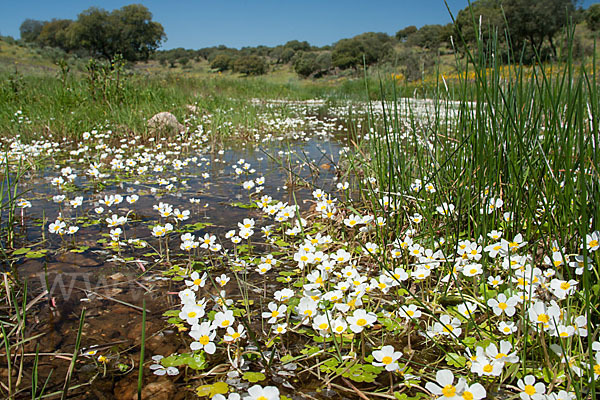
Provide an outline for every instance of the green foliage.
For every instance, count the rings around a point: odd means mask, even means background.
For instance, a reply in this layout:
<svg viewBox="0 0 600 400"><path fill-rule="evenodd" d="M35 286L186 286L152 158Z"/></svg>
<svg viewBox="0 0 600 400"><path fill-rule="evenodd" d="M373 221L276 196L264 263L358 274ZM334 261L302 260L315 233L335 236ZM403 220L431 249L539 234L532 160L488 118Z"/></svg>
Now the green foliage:
<svg viewBox="0 0 600 400"><path fill-rule="evenodd" d="M201 370L206 368L207 364L205 360L204 352L200 352L196 353L176 354L161 359L161 364L165 367L178 367L184 365L186 365L195 370Z"/></svg>
<svg viewBox="0 0 600 400"><path fill-rule="evenodd" d="M332 54L332 65L340 69L357 68L362 62L362 54L365 53L361 43L352 39L342 39L335 44Z"/></svg>
<svg viewBox="0 0 600 400"><path fill-rule="evenodd" d="M403 49L398 55L398 61L402 69L402 71L407 81L411 82L423 79L426 71L433 66L434 57L430 54L416 49Z"/></svg>
<svg viewBox="0 0 600 400"><path fill-rule="evenodd" d="M585 15L585 20L589 29L593 31L597 31L600 30L600 2L592 5L586 10Z"/></svg>
<svg viewBox="0 0 600 400"><path fill-rule="evenodd" d="M471 3L471 8L468 7L459 11L456 17L456 21L455 28L466 42L471 43L476 43L480 33L482 40L486 40L499 30L502 32L504 25L504 21L501 10L496 0L479 0ZM461 45L461 41L455 41L456 45ZM501 40L503 35L499 34ZM475 18L475 24L472 22Z"/></svg>
<svg viewBox="0 0 600 400"><path fill-rule="evenodd" d="M297 40L292 40L287 42L284 46L284 48L288 48L293 50L294 52L301 51L308 51L312 50L310 45L307 41L303 41L301 42Z"/></svg>
<svg viewBox="0 0 600 400"><path fill-rule="evenodd" d="M408 37L417 32L418 30L415 25L411 25L399 30L396 34L396 38L401 41L405 41Z"/></svg>
<svg viewBox="0 0 600 400"><path fill-rule="evenodd" d="M317 63L317 54L313 52L308 52L300 51L294 58L293 66L296 73L303 77L307 77L313 74L319 69Z"/></svg>
<svg viewBox="0 0 600 400"><path fill-rule="evenodd" d="M36 39L36 42L43 46L59 48L66 51L71 48L70 36L69 29L73 23L73 21L68 19L53 19L52 21L45 23L40 33Z"/></svg>
<svg viewBox="0 0 600 400"><path fill-rule="evenodd" d="M20 33L20 37L23 41L28 42L35 42L42 31L43 27L48 22L37 20L31 19L27 18L29 19L24 20L19 29Z"/></svg>
<svg viewBox="0 0 600 400"><path fill-rule="evenodd" d="M370 364L361 364L357 363L349 367L343 365L338 368L337 372L340 373L344 377L352 380L356 382L366 382L370 383L374 382L378 375L382 372L383 368L374 366Z"/></svg>
<svg viewBox="0 0 600 400"><path fill-rule="evenodd" d="M161 42L166 38L162 24L152 21L152 14L145 6L138 4L132 4L110 12L94 7L88 9L79 14L77 19L69 29L70 43L73 48L80 48L87 49L92 55L106 58L112 60L117 54L121 54L125 60L131 61L146 60L159 47Z"/></svg>
<svg viewBox="0 0 600 400"><path fill-rule="evenodd" d="M242 378L247 381L252 383L256 383L262 381L266 379L266 377L263 373L259 372L254 372L248 371L243 374Z"/></svg>
<svg viewBox="0 0 600 400"><path fill-rule="evenodd" d="M479 38L485 46L489 46L492 39L497 36L499 44L495 46L497 55L506 59L509 47L520 54L525 49L523 61L527 63L533 62L537 55L546 59L549 55L556 56L557 50L554 42L555 37L575 14L575 0L565 0L534 1L526 0L504 0L501 7L499 2L495 0L479 0L459 12L456 19L456 28L467 43L475 44ZM505 40L504 31L508 31L511 42L509 46ZM549 46L549 52L543 53L543 47L546 42Z"/></svg>
<svg viewBox="0 0 600 400"><path fill-rule="evenodd" d="M519 49L526 43L530 46L534 54L541 54L541 49L545 39L547 39L551 47L553 54L556 55L556 49L553 41L555 34L561 30L568 22L568 16L573 14L575 10L574 0L548 0L541 2L526 0L505 0L502 4L504 9L509 30L513 43L514 48Z"/></svg>
<svg viewBox="0 0 600 400"><path fill-rule="evenodd" d="M222 72L233 69L233 64L235 60L230 54L223 53L215 56L215 57L210 64L210 68Z"/></svg>
<svg viewBox="0 0 600 400"><path fill-rule="evenodd" d="M210 385L202 385L196 389L196 394L201 397L207 397L211 398L218 394L224 394L228 393L229 387L228 383L222 382L217 382Z"/></svg>
<svg viewBox="0 0 600 400"><path fill-rule="evenodd" d="M432 25L425 25L416 32L407 37L406 43L409 45L422 47L428 49L437 49L447 38L449 36L444 26L437 24Z"/></svg>
<svg viewBox="0 0 600 400"><path fill-rule="evenodd" d="M248 76L253 76L262 75L267 72L267 64L264 58L259 56L253 55L243 56L234 61L234 71L244 74Z"/></svg>
<svg viewBox="0 0 600 400"><path fill-rule="evenodd" d="M445 355L445 360L447 364L453 366L457 368L464 368L466 365L467 359L463 356L458 355L460 354L454 353L449 353Z"/></svg>
<svg viewBox="0 0 600 400"><path fill-rule="evenodd" d="M379 33L369 32L354 37L350 39L343 39L337 42L334 46L332 54L332 65L341 69L356 68L363 64L363 56L365 64L370 65L382 60L392 52L392 44L391 39L386 33Z"/></svg>

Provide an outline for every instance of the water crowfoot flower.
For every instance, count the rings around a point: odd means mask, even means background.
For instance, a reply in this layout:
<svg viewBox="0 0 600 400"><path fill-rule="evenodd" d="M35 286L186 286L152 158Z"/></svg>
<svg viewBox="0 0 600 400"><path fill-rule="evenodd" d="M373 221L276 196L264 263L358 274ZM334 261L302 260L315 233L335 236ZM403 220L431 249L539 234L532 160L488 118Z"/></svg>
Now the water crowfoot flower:
<svg viewBox="0 0 600 400"><path fill-rule="evenodd" d="M49 231L56 234L63 235L65 232L66 224L65 222L58 219L55 222L50 224L49 227Z"/></svg>
<svg viewBox="0 0 600 400"><path fill-rule="evenodd" d="M358 333L362 332L364 328L370 326L377 321L377 316L371 312L367 312L363 309L357 309L353 315L347 318L349 325L350 323L350 328L354 333Z"/></svg>
<svg viewBox="0 0 600 400"><path fill-rule="evenodd" d="M259 385L254 385L248 389L248 396L244 396L243 400L279 400L280 396L279 389L273 386L269 386L263 387Z"/></svg>
<svg viewBox="0 0 600 400"><path fill-rule="evenodd" d="M545 396L544 394L546 389L544 383L540 382L535 383L535 377L532 375L528 375L523 378L518 380L517 385L522 391L519 395L522 400L544 400Z"/></svg>
<svg viewBox="0 0 600 400"><path fill-rule="evenodd" d="M439 370L436 374L436 383L428 382L426 383L425 388L433 394L445 400L462 400L460 393L462 393L465 387L465 382L463 379L459 379L458 383L454 386L454 376L452 372L448 370Z"/></svg>
<svg viewBox="0 0 600 400"><path fill-rule="evenodd" d="M268 305L269 312L263 312L262 315L263 318L268 318L270 319L266 322L270 324L276 323L277 319L278 319L284 316L287 310L287 306L283 305L277 306L277 303L271 301Z"/></svg>
<svg viewBox="0 0 600 400"><path fill-rule="evenodd" d="M384 366L386 370L391 372L399 369L399 365L398 365L397 361L401 356L402 358L403 352L395 351L394 347L390 345L386 345L379 350L373 351L372 355L376 359L371 363L375 366Z"/></svg>
<svg viewBox="0 0 600 400"><path fill-rule="evenodd" d="M227 328L231 326L232 326L235 321L235 318L233 314L233 311L229 310L224 310L226 311L221 311L216 313L214 318L213 323L215 327L223 328Z"/></svg>
<svg viewBox="0 0 600 400"><path fill-rule="evenodd" d="M209 322L204 322L199 325L194 325L189 333L190 335L195 341L190 344L190 347L192 351L203 350L209 354L214 354L216 350L216 346L213 342L216 335L216 328Z"/></svg>

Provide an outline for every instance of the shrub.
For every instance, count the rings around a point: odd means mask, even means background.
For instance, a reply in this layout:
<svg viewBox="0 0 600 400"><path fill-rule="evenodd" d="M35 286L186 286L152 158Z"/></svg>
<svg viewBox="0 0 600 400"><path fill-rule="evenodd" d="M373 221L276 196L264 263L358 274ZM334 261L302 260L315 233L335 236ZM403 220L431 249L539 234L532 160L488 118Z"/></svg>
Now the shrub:
<svg viewBox="0 0 600 400"><path fill-rule="evenodd" d="M265 59L262 57L253 55L239 57L234 63L234 71L247 75L252 76L261 75L266 73L267 69L267 65Z"/></svg>

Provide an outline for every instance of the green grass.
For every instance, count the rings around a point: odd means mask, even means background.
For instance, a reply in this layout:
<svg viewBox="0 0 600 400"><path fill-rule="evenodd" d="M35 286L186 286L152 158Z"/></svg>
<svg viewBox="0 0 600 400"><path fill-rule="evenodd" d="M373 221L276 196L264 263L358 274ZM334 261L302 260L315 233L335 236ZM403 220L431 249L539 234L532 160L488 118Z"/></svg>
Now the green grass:
<svg viewBox="0 0 600 400"><path fill-rule="evenodd" d="M403 238L407 227L418 228L409 218L414 213L422 214L423 221L413 239L430 248L441 239L445 245L439 247L447 258L455 258L462 240L473 240L484 246L492 242L486 235L493 229L501 230L508 241L521 233L529 245L518 254L529 254L533 266L555 271L555 278L578 280L577 293L559 304L564 315L586 315L589 335L566 341L558 340L563 351L571 357L593 363L592 342L598 339L594 327L599 319L598 253L588 252L585 236L599 229L600 213L600 155L595 146L599 141L600 107L595 59L591 61L591 68L575 63L570 53L561 62L541 68L528 69L517 61L502 67L482 47L467 56L472 60L464 75L474 74L474 81L463 80L455 89L462 100L458 117L450 125L440 107L425 126L414 117L410 126L404 128L393 104L381 121L371 116L371 127L376 131L373 140L363 140L363 149L356 154L367 154L353 159L354 170L361 174L365 168L378 180L376 186L363 186L364 201L392 222L376 236L381 249L389 247L393 238ZM519 369L501 377L505 382L544 369L552 383L558 381L557 359L546 348L558 342L541 330L526 329L521 334L528 338L519 350L521 362ZM451 272L452 265L448 265L429 289L433 299L425 308L434 316L443 302L443 297L448 294L485 303L491 296L484 282L457 276L443 283L439 278ZM573 372L568 368L570 390L575 392L578 399L594 398L597 387L573 376ZM483 277L503 273L496 260L483 257ZM477 339L497 341L503 338L476 324L471 326ZM566 264L576 255L583 256L584 274L578 278ZM387 271L408 264L409 260L395 260L384 256L378 264ZM543 267L543 256L558 254L564 266ZM452 203L456 208L453 214L441 217L435 208L444 202ZM432 96L442 104L450 97L441 82ZM382 193L389 195L396 206L395 213L379 205ZM492 198L501 198L504 203L502 211L485 212ZM425 306L427 297L406 287L413 302ZM505 281L515 278L514 271L509 270ZM426 188L429 183L437 190L431 194ZM520 320L529 318L525 306ZM511 213L510 222L504 219L503 212ZM456 344L460 349L465 344L457 337ZM519 291L510 284L505 289ZM416 179L423 181L415 190Z"/></svg>

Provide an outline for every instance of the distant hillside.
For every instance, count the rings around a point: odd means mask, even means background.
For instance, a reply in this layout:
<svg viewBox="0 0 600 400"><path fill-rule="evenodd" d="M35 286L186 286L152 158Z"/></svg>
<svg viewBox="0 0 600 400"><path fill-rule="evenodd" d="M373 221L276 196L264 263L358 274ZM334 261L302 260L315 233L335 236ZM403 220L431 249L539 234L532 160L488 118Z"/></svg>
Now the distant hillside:
<svg viewBox="0 0 600 400"><path fill-rule="evenodd" d="M575 25L571 49L576 60L591 56L594 50L594 41L600 30L600 3L590 6L587 10L576 9L574 0L558 0L548 4L526 0L502 0L503 14L497 0L480 0L472 2L472 8L462 10L455 16L456 24L415 26L404 27L393 36L383 33L369 32L322 47L311 46L308 42L295 40L274 47L260 46L239 49L217 46L195 50L179 48L146 53L140 60L129 64L136 70L150 72L178 71L199 75L218 73L243 76L268 74L283 80L297 76L302 78L325 79L359 75L364 64L407 81L421 80L435 71L452 74L456 69L456 53L461 57L467 48L476 49L478 38L489 48L497 36L494 55L501 60L518 58L527 63L560 58L565 49L566 27L564 22L570 19ZM76 21L65 20L41 21L27 20L22 24L22 40L5 37L0 40L0 70L42 71L58 71L58 64L75 71L84 71L91 56L102 56L82 48L75 50L73 42L67 39L81 19L82 13ZM504 31L507 23L511 31L509 44ZM127 7L104 14L109 17Z"/></svg>

